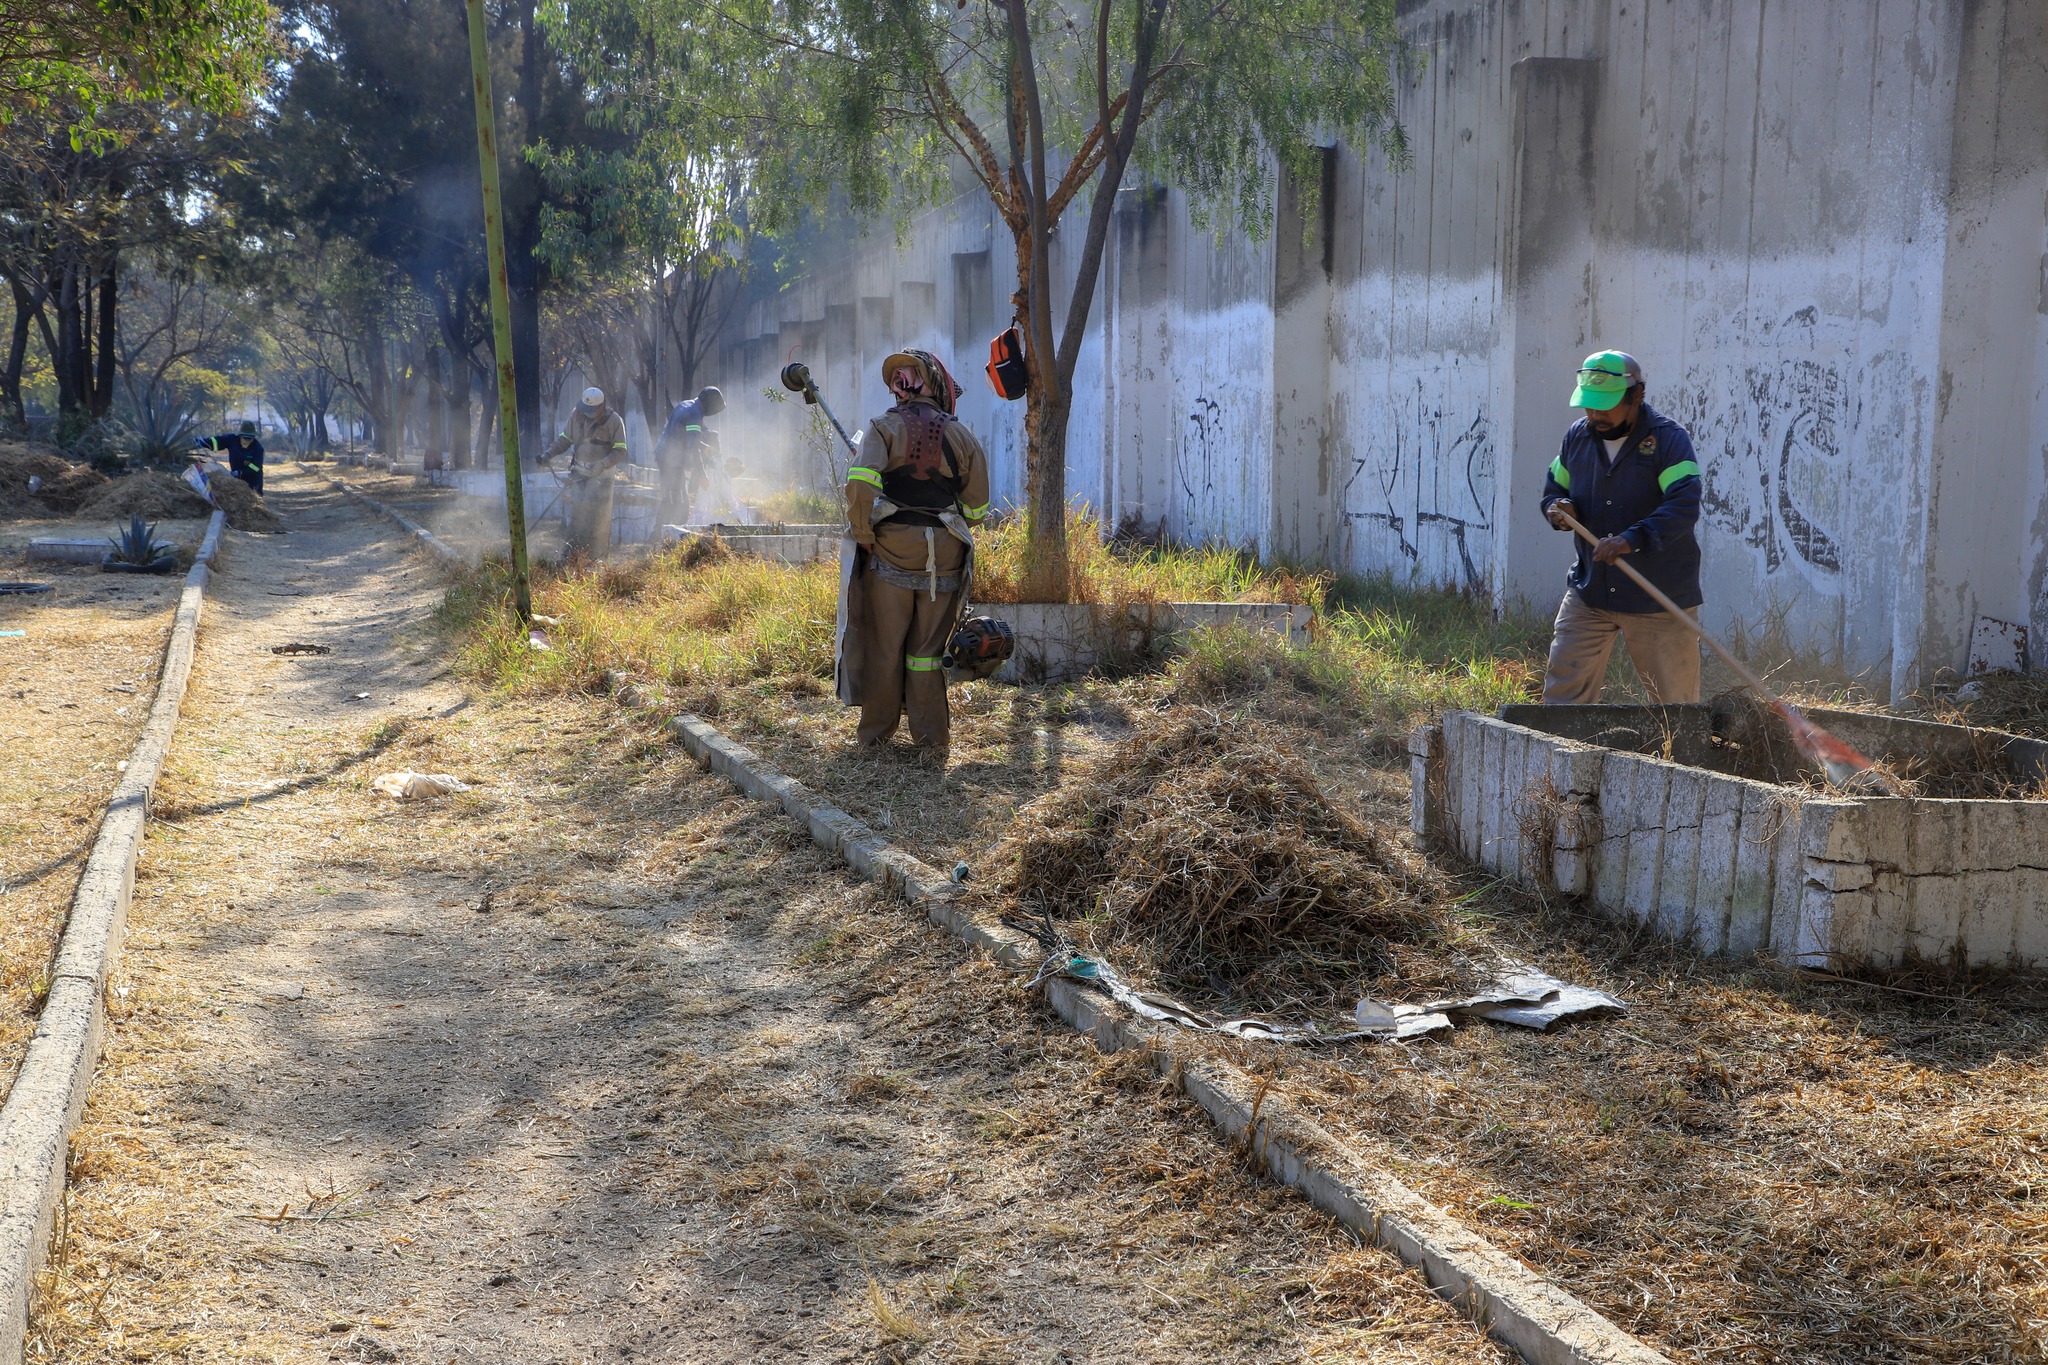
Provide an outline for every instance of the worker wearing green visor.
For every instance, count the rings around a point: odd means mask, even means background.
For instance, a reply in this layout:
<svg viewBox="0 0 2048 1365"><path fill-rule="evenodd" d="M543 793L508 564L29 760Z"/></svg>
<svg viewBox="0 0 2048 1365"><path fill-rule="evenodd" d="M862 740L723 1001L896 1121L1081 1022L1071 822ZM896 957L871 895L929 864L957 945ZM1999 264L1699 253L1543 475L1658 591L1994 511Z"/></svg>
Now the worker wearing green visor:
<svg viewBox="0 0 2048 1365"><path fill-rule="evenodd" d="M1642 367L1626 352L1608 350L1586 357L1569 400L1583 415L1570 426L1547 475L1540 506L1551 524L1570 533L1564 515L1573 516L1598 539L1592 546L1574 536L1575 556L1556 621L1542 697L1547 704L1597 703L1615 639L1620 638L1652 699L1665 704L1699 701L1701 661L1698 640L1615 566L1624 556L1651 583L1696 615L1700 603L1700 550L1694 534L1704 486L1687 429L1648 405Z"/></svg>

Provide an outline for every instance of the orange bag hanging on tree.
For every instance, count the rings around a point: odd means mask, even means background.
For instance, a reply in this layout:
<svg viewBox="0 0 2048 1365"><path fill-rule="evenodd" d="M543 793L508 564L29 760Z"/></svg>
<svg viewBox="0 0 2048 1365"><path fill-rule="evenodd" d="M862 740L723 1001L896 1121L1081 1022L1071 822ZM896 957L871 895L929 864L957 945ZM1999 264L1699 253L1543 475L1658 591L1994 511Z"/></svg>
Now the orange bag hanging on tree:
<svg viewBox="0 0 2048 1365"><path fill-rule="evenodd" d="M991 342L989 363L986 371L992 387L999 397L1013 401L1025 396L1028 380L1021 333L1013 321L1012 325Z"/></svg>

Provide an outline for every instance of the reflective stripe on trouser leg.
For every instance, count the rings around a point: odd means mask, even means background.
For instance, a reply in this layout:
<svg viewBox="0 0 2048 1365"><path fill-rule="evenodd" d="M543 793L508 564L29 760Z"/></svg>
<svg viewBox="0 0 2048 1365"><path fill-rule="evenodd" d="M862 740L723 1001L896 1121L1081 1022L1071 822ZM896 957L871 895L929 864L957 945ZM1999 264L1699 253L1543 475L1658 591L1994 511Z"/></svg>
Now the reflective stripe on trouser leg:
<svg viewBox="0 0 2048 1365"><path fill-rule="evenodd" d="M931 671L943 669L942 657L933 657L905 655L905 667L911 671Z"/></svg>
<svg viewBox="0 0 2048 1365"><path fill-rule="evenodd" d="M921 746L943 748L948 744L950 732L945 676L940 661L955 612L957 593L942 592L934 600L927 592L895 586L870 573L863 576L860 587L867 595L869 632L863 656L872 662L897 657L905 659L902 669L873 668L875 676L863 677L864 704L857 735L862 743L882 743L893 734L906 712L912 739ZM932 668L914 666L913 660L932 661Z"/></svg>

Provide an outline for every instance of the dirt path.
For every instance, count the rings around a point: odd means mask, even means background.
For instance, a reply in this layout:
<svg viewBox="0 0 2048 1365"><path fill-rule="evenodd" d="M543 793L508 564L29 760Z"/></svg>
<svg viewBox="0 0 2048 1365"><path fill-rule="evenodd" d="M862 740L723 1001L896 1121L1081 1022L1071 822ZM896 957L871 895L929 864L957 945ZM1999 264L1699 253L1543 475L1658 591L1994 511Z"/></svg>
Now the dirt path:
<svg viewBox="0 0 2048 1365"><path fill-rule="evenodd" d="M270 497L295 534L246 545L216 580L191 697L143 865L108 1054L74 1153L68 1213L38 1320L42 1354L67 1361L1102 1361L1499 1361L1507 1358L1383 1254L1361 1248L1285 1190L1255 1181L1202 1123L1137 1070L1064 1033L1006 977L843 874L777 813L749 802L592 701L507 705L467 699L446 674L425 625L439 589L430 569L311 475L283 473ZM430 805L394 805L366 790L372 775L403 767L457 773L476 790ZM329 644L327 657L281 661L270 644Z"/></svg>

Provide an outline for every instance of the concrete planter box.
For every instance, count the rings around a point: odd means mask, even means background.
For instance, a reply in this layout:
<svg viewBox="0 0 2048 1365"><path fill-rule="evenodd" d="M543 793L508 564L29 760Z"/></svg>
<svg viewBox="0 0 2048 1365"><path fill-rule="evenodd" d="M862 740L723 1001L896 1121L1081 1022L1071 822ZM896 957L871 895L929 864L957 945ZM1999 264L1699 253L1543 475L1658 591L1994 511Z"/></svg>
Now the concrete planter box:
<svg viewBox="0 0 2048 1365"><path fill-rule="evenodd" d="M30 540L28 552L28 562L44 562L98 565L109 550L109 541L106 537L86 538L37 537Z"/></svg>
<svg viewBox="0 0 2048 1365"><path fill-rule="evenodd" d="M840 530L829 527L829 534L810 531L790 531L785 529L720 526L699 528L665 525L659 528L658 539L664 542L680 541L692 537L714 535L735 553L751 555L781 563L796 564L837 560L840 552Z"/></svg>
<svg viewBox="0 0 2048 1365"><path fill-rule="evenodd" d="M996 677L1004 681L1028 683L1072 681L1099 670L1119 671L1144 666L1166 652L1176 637L1201 628L1231 624L1279 633L1291 643L1306 643L1312 611L1309 607L1283 604L1208 603L1166 603L1120 607L1086 604L1023 603L1019 604L976 604L973 611L1007 620L1017 635L1016 652Z"/></svg>
<svg viewBox="0 0 2048 1365"><path fill-rule="evenodd" d="M1505 878L1579 898L1711 954L1768 954L1803 966L1887 967L1916 962L2048 970L2048 801L1866 797L1825 793L1737 775L1782 737L1731 726L1731 712L1701 707L1508 707L1497 718L1457 711L1410 737L1414 832ZM1812 718L1871 756L1939 758L2030 782L2048 771L2048 744L1969 728L1818 709Z"/></svg>

